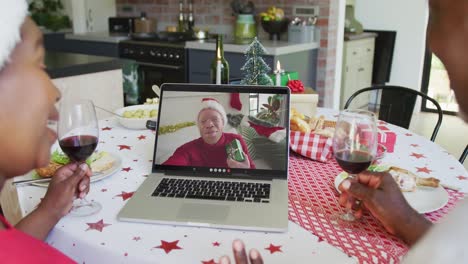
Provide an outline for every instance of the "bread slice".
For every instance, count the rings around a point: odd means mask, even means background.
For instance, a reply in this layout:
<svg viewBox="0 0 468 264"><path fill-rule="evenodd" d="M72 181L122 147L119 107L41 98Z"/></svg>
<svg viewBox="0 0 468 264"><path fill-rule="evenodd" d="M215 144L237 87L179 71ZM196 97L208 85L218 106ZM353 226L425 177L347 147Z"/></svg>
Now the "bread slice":
<svg viewBox="0 0 468 264"><path fill-rule="evenodd" d="M438 188L440 180L432 177L428 178L419 177L415 174L407 170L397 167L390 167L389 172L397 183L403 192L411 192L416 191L417 186L420 186Z"/></svg>
<svg viewBox="0 0 468 264"><path fill-rule="evenodd" d="M105 152L100 152L96 158L92 161L90 166L92 171L95 172L102 172L111 168L114 164L115 160L109 153Z"/></svg>
<svg viewBox="0 0 468 264"><path fill-rule="evenodd" d="M41 177L46 177L44 178L51 177L52 177L59 168L63 166L62 164L57 163L50 161L48 165L48 166L41 168L36 169L37 174Z"/></svg>

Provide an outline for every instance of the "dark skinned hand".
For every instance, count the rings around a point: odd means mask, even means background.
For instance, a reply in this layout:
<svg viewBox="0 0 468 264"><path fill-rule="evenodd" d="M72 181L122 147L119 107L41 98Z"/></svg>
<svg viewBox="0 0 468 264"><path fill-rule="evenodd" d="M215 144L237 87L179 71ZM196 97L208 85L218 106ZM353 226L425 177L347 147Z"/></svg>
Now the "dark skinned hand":
<svg viewBox="0 0 468 264"><path fill-rule="evenodd" d="M263 264L263 260L259 252L255 249L251 249L249 252L249 256L247 258L247 256L244 243L240 240L234 240L232 246L234 258L234 263L237 264ZM224 256L220 258L219 263L222 264L231 264L231 260L228 256Z"/></svg>

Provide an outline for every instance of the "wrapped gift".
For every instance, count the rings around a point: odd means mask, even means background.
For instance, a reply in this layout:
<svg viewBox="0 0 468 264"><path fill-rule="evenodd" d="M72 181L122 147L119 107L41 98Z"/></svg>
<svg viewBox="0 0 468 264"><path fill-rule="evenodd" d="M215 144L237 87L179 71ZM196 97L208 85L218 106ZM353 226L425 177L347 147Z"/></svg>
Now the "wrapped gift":
<svg viewBox="0 0 468 264"><path fill-rule="evenodd" d="M387 152L391 153L394 151L394 147L396 142L396 134L388 129L386 126L378 126L378 142L383 145L387 148Z"/></svg>
<svg viewBox="0 0 468 264"><path fill-rule="evenodd" d="M245 156L243 151L242 146L239 140L237 139L235 139L225 146L228 158L230 158L239 162L241 162L245 161Z"/></svg>
<svg viewBox="0 0 468 264"><path fill-rule="evenodd" d="M332 145L332 138L317 134L313 133L305 133L297 131L290 131L290 148L295 152L301 155L309 158L316 161L325 162L329 161L333 156Z"/></svg>

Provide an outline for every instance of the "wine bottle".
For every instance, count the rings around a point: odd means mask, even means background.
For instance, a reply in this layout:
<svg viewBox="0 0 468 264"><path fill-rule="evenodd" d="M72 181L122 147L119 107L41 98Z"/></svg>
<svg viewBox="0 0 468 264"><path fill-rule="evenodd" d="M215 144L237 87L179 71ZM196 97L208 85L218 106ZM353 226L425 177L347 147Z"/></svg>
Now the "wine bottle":
<svg viewBox="0 0 468 264"><path fill-rule="evenodd" d="M194 24L193 7L193 0L190 0L189 5L189 12L188 16L187 27L189 32L193 32Z"/></svg>
<svg viewBox="0 0 468 264"><path fill-rule="evenodd" d="M179 9L178 26L177 31L179 32L183 32L187 31L185 29L184 4L184 0L179 0Z"/></svg>
<svg viewBox="0 0 468 264"><path fill-rule="evenodd" d="M225 58L224 59L223 42L223 38L222 34L217 36L216 49L216 54L214 59L211 64L211 77L212 83L217 84L228 84L229 82L229 65Z"/></svg>

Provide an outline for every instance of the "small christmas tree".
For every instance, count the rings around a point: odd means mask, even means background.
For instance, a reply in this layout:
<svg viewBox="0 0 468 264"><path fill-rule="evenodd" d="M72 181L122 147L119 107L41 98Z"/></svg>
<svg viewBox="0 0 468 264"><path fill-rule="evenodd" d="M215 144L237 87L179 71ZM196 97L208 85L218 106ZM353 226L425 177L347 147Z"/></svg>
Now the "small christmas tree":
<svg viewBox="0 0 468 264"><path fill-rule="evenodd" d="M242 66L241 70L244 74L244 78L240 81L242 85L273 85L271 78L266 74L272 70L265 62L262 57L262 56L266 54L266 51L262 44L255 38L251 44L250 44L245 53L246 59L246 63Z"/></svg>

